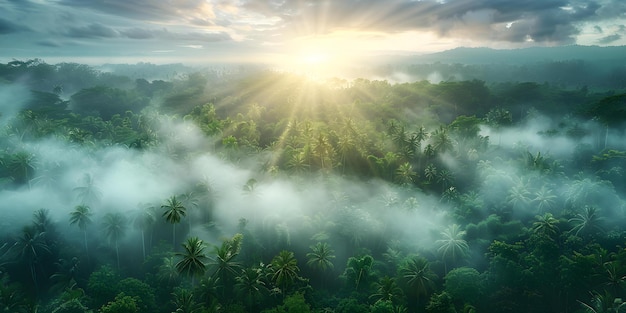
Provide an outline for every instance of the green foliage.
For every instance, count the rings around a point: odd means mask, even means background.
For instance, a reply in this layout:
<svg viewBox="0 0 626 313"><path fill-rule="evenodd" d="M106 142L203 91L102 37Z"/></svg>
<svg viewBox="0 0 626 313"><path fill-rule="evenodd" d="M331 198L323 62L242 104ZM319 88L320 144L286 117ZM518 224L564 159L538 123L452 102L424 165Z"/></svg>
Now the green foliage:
<svg viewBox="0 0 626 313"><path fill-rule="evenodd" d="M105 86L99 86L84 89L71 96L69 106L71 110L77 113L82 114L99 116L106 120L110 119L116 114L122 114L129 110L137 113L148 104L148 99L141 97L133 92Z"/></svg>
<svg viewBox="0 0 626 313"><path fill-rule="evenodd" d="M441 292L443 293L433 295L430 299L429 303L426 307L426 312L431 313L455 313L457 312L452 301L452 298L445 292Z"/></svg>
<svg viewBox="0 0 626 313"><path fill-rule="evenodd" d="M479 272L475 268L461 267L460 268L456 268L447 273L444 279L444 288L446 293L455 301L457 301L463 304L469 303L470 304L476 305L482 294L483 290L483 280Z"/></svg>
<svg viewBox="0 0 626 313"><path fill-rule="evenodd" d="M142 312L137 304L137 298L129 296L127 296L123 293L119 293L114 300L101 307L98 312L101 313L137 313Z"/></svg>
<svg viewBox="0 0 626 313"><path fill-rule="evenodd" d="M299 274L299 268L293 252L285 250L283 250L272 259L271 266L271 280L276 286L280 288L283 294L287 294L290 287L300 279Z"/></svg>
<svg viewBox="0 0 626 313"><path fill-rule="evenodd" d="M191 237L183 244L184 252L176 254L182 259L176 264L176 269L181 273L191 277L202 276L205 272L207 267L205 261L207 257L204 253L205 244L197 237Z"/></svg>
<svg viewBox="0 0 626 313"><path fill-rule="evenodd" d="M61 304L56 308L51 312L53 313L87 313L92 312L77 299L72 299L70 300L65 302ZM111 312L113 311L109 311L107 312Z"/></svg>
<svg viewBox="0 0 626 313"><path fill-rule="evenodd" d="M91 273L88 280L87 287L88 293L92 300L92 303L91 307L99 307L115 298L118 293L118 285L121 280L119 274L114 271L110 266L103 266Z"/></svg>
<svg viewBox="0 0 626 313"><path fill-rule="evenodd" d="M283 304L276 307L272 309L261 311L264 313L301 313L299 312L307 313L312 312L309 304L307 304L303 294L298 292L288 296L284 299Z"/></svg>
<svg viewBox="0 0 626 313"><path fill-rule="evenodd" d="M154 289L147 284L135 278L130 278L130 277L121 280L118 284L117 290L127 296L134 298L137 306L140 312L154 312L157 308L156 304L155 293Z"/></svg>
<svg viewBox="0 0 626 313"><path fill-rule="evenodd" d="M346 268L343 274L346 278L347 283L349 288L358 291L361 289L368 287L373 277L373 270L374 260L371 255L363 255L361 256L348 258Z"/></svg>
<svg viewBox="0 0 626 313"><path fill-rule="evenodd" d="M339 313L357 313L368 312L369 308L367 304L361 303L356 299L352 298L345 298L340 301L336 308L334 312Z"/></svg>
<svg viewBox="0 0 626 313"><path fill-rule="evenodd" d="M431 65L449 70L443 74L448 80L435 84L425 81L400 84L362 79L330 86L283 72L258 72L248 78L223 74L218 80L205 73L180 74L169 82L130 78L101 73L88 66L67 63L51 66L38 59L0 64L0 81L6 84L24 84L31 93L22 110L0 116L0 187L16 200L5 205L28 211L31 196L43 190L74 206L63 220L83 236L68 239L51 218L58 216L42 209L21 229L19 214L6 214L0 239L0 311L22 313L37 309L44 312L238 312L455 312L616 312L624 309L626 253L622 246L626 237L623 226L625 153L618 147L605 148L624 120L623 91L602 91L529 82L493 84L478 80L456 81L454 76L476 66ZM195 172L181 180L175 195L159 204L161 220L149 209L135 219L136 232L127 229L128 215L109 213L110 189L87 173L74 189L61 188L74 160L49 161L57 156L46 149L50 143L67 143L67 153L85 152L86 163L104 161L98 156L111 151L142 157L150 169L175 161L183 175L209 155L221 156L241 168L258 161L261 171L250 172L243 191L221 193ZM243 249L241 233L224 240L206 252L202 238L213 241L233 230L215 209L226 203L254 203L273 196L274 187L297 180L295 192L306 194L310 203L297 204L298 220L310 221L301 233L292 221L259 212L257 217L232 216L248 239ZM548 117L536 134L543 144L539 152L535 141L505 142L504 128L516 129L545 113ZM422 216L440 216L452 226L440 232L429 227L427 236L415 236L410 227L423 228ZM122 276L102 264L111 263L112 249L96 244L96 219L116 253ZM193 123L207 137L190 146L186 133L168 132L167 127L181 123L190 131ZM557 144L565 141L578 145L570 155ZM551 64L553 69L579 68L575 63ZM170 222L173 246L154 244L167 239ZM497 141L481 136L485 123ZM316 218L299 206L316 206ZM336 262L347 262L342 274L338 275ZM177 250L177 235L189 238ZM259 181L268 187L269 193L260 195ZM381 204L370 197L387 194ZM190 227L176 228L187 217ZM419 187L439 202L423 197ZM308 278L317 279L315 286L307 286ZM180 279L191 275L191 285ZM307 262L301 272L297 262ZM434 247L423 244L430 237Z"/></svg>

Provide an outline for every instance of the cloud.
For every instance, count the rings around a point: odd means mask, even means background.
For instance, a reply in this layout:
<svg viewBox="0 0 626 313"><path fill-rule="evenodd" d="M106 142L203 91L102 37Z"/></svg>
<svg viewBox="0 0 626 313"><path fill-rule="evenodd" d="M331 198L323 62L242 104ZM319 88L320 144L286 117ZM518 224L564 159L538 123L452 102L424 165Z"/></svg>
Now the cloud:
<svg viewBox="0 0 626 313"><path fill-rule="evenodd" d="M77 7L86 8L114 15L121 16L130 17L134 19L155 21L153 20L173 20L193 15L197 15L212 16L211 7L205 0L187 0L177 1L173 3L169 1L135 0L111 0L107 1L93 0L63 0L58 3L71 7Z"/></svg>
<svg viewBox="0 0 626 313"><path fill-rule="evenodd" d="M510 1L490 0L450 1L444 2L431 0L417 1L398 0L386 1L360 1L356 0L325 2L313 1L275 3L258 0L246 2L245 8L267 15L278 15L287 23L289 28L301 33L326 33L343 29L353 29L388 32L392 33L412 30L433 31L443 37L467 37L477 39L493 39L516 42L523 42L529 38L537 42L571 43L579 32L577 24L597 17L596 12L603 7L597 2L580 3L576 1L555 0L537 1L530 0ZM507 29L506 23L514 23L515 28Z"/></svg>
<svg viewBox="0 0 626 313"><path fill-rule="evenodd" d="M94 23L87 26L81 27L75 27L69 28L65 35L76 38L111 38L119 36L118 32L111 28L98 23Z"/></svg>
<svg viewBox="0 0 626 313"><path fill-rule="evenodd" d="M599 44L609 44L616 41L620 40L622 37L621 35L617 34L612 34L614 35L610 35L600 38L598 41Z"/></svg>
<svg viewBox="0 0 626 313"><path fill-rule="evenodd" d="M38 45L46 47L60 47L63 46L59 43L55 41L49 40L42 40L37 42Z"/></svg>
<svg viewBox="0 0 626 313"><path fill-rule="evenodd" d="M119 32L125 36L132 39L150 39L155 37L153 32L149 30L144 29L134 27L136 28L131 28L124 31Z"/></svg>
<svg viewBox="0 0 626 313"><path fill-rule="evenodd" d="M5 34L7 34L21 31L28 30L28 28L26 27L21 26L11 22L5 19L0 18L0 35Z"/></svg>

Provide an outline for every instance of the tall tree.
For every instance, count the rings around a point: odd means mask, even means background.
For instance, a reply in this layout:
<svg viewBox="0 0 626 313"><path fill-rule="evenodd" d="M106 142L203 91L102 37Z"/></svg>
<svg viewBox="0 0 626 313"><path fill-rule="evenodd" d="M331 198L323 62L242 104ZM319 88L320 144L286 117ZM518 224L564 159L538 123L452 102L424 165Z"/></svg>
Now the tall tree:
<svg viewBox="0 0 626 313"><path fill-rule="evenodd" d="M243 269L240 275L236 279L236 284L235 286L237 295L244 300L244 304L248 307L248 312L255 312L255 304L263 294L267 293L267 289L263 280L263 271L259 268L252 267Z"/></svg>
<svg viewBox="0 0 626 313"><path fill-rule="evenodd" d="M234 259L239 255L241 248L241 244L244 236L240 234L236 234L231 240L224 240L220 246L213 246L213 252L215 255L210 263L213 268L213 277L219 278L224 287L223 290L224 292L231 283L233 278L239 274L242 265Z"/></svg>
<svg viewBox="0 0 626 313"><path fill-rule="evenodd" d="M332 261L335 257L334 252L326 242L318 242L315 246L310 246L311 252L306 254L307 260L308 258L307 265L325 272L328 269L332 269L333 265Z"/></svg>
<svg viewBox="0 0 626 313"><path fill-rule="evenodd" d="M372 256L368 255L364 255L357 257L351 257L347 260L347 264L344 275L352 285L353 283L355 290L358 291L360 286L364 285L368 286L370 282L372 275L374 260Z"/></svg>
<svg viewBox="0 0 626 313"><path fill-rule="evenodd" d="M81 181L82 185L73 189L77 193L77 197L81 204L93 206L99 202L102 196L102 193L100 189L96 184L91 174L85 173Z"/></svg>
<svg viewBox="0 0 626 313"><path fill-rule="evenodd" d="M30 180L34 177L35 165L35 157L33 154L23 151L12 154L7 165L9 170L10 175L15 183L20 184L27 184L30 188Z"/></svg>
<svg viewBox="0 0 626 313"><path fill-rule="evenodd" d="M274 257L271 262L271 279L277 287L279 287L284 297L285 296L288 288L295 283L298 278L299 280L298 272L299 274L299 268L297 265L297 261L292 251L282 250L279 254Z"/></svg>
<svg viewBox="0 0 626 313"><path fill-rule="evenodd" d="M27 264L37 292L39 291L37 273L37 265L43 256L52 254L50 248L46 242L46 232L40 232L34 227L27 226L22 229L22 233L16 242L12 249L16 249L17 256L15 261Z"/></svg>
<svg viewBox="0 0 626 313"><path fill-rule="evenodd" d="M182 203L182 205L186 208L189 215L188 218L189 228L190 232L192 228L192 222L193 218L191 216L192 211L190 210L198 209L199 205L198 195L196 195L193 191L189 191L180 195L180 199Z"/></svg>
<svg viewBox="0 0 626 313"><path fill-rule="evenodd" d="M332 262L335 257L334 252L326 242L318 242L315 246L310 246L311 252L307 253L306 256L308 260L307 265L321 271L323 277L327 269L332 269L334 266ZM324 281L322 276L322 285Z"/></svg>
<svg viewBox="0 0 626 313"><path fill-rule="evenodd" d="M387 276L383 276L378 282L374 282L372 285L375 291L368 298L376 302L381 301L389 301L394 303L398 301L402 294L402 291L399 287L397 283L395 278Z"/></svg>
<svg viewBox="0 0 626 313"><path fill-rule="evenodd" d="M418 308L423 296L425 298L433 289L435 285L436 274L431 270L428 262L424 257L418 256L414 256L406 259L401 265L399 269L399 274L401 281L406 289L405 295L413 297L414 295L416 308Z"/></svg>
<svg viewBox="0 0 626 313"><path fill-rule="evenodd" d="M446 273L447 271L447 263L450 259L450 261L455 262L462 258L466 256L469 250L469 247L467 243L463 238L467 232L461 230L459 224L453 224L440 233L443 238L436 241L439 246L438 251L441 255L443 259Z"/></svg>
<svg viewBox="0 0 626 313"><path fill-rule="evenodd" d="M85 251L88 256L87 228L87 226L92 223L91 217L92 215L90 208L86 205L77 205L74 209L70 214L70 225L77 225L83 233L84 237Z"/></svg>
<svg viewBox="0 0 626 313"><path fill-rule="evenodd" d="M104 216L103 221L104 230L106 236L109 240L114 246L116 251L117 263L118 270L120 268L119 247L119 240L123 238L126 232L127 225L127 221L125 217L122 213L117 212L115 213L108 213Z"/></svg>
<svg viewBox="0 0 626 313"><path fill-rule="evenodd" d="M151 205L140 206L140 207L136 216L134 220L134 226L140 229L141 234L142 246L142 254L144 261L146 257L146 244L145 235L146 231L151 231L153 226L156 221L155 211L155 207ZM151 239L149 244L151 245Z"/></svg>
<svg viewBox="0 0 626 313"><path fill-rule="evenodd" d="M173 232L172 230L173 245L176 246L176 232L175 225L180 223L182 217L186 216L186 209L181 201L178 200L176 196L172 196L165 201L167 202L160 207L165 210L162 215L167 221L172 224Z"/></svg>
<svg viewBox="0 0 626 313"><path fill-rule="evenodd" d="M568 221L574 225L570 232L577 236L582 235L592 235L602 231L602 229L600 225L601 217L598 213L598 209L594 207L590 206L585 206L582 213L577 214L577 215Z"/></svg>
<svg viewBox="0 0 626 313"><path fill-rule="evenodd" d="M184 252L175 254L182 258L176 265L177 270L181 273L191 277L193 287L194 284L194 278L197 276L201 276L205 273L206 269L205 261L207 257L204 252L205 246L202 240L197 237L192 237L182 244Z"/></svg>
<svg viewBox="0 0 626 313"><path fill-rule="evenodd" d="M544 213L546 214L536 216L536 221L533 223L532 228L533 233L546 236L549 238L554 238L559 232L558 223L560 222L550 213Z"/></svg>

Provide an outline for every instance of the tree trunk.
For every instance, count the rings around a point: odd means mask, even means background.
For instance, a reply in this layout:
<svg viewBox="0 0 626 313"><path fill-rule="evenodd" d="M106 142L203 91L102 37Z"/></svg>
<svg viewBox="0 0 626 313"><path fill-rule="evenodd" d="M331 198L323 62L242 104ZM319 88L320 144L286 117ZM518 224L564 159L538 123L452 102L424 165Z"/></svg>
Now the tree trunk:
<svg viewBox="0 0 626 313"><path fill-rule="evenodd" d="M143 259L145 261L146 254L145 243L145 237L143 229L141 232L142 243L142 247Z"/></svg>
<svg viewBox="0 0 626 313"><path fill-rule="evenodd" d="M176 250L176 246L175 233L175 225L177 224L173 223L172 226L173 224L173 249Z"/></svg>
<svg viewBox="0 0 626 313"><path fill-rule="evenodd" d="M86 230L84 230L84 240L86 253L87 255L89 254L88 251L87 236Z"/></svg>
<svg viewBox="0 0 626 313"><path fill-rule="evenodd" d="M117 266L118 270L120 269L120 265L119 250L118 243L116 240L115 244L117 260Z"/></svg>

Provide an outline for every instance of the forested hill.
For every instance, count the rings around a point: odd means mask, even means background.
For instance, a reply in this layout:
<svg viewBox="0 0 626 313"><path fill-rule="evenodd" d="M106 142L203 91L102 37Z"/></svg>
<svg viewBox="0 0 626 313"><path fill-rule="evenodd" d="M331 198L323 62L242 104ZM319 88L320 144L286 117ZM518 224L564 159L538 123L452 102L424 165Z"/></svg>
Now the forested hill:
<svg viewBox="0 0 626 313"><path fill-rule="evenodd" d="M518 49L465 48L467 47L462 47L435 53L410 57L410 63L455 63L471 65L472 64L495 64L499 65L510 64L524 64L542 62L553 62L577 60L591 62L610 63L617 66L626 62L626 46L611 46L607 47L593 46L569 45L571 46L543 47L534 47Z"/></svg>
<svg viewBox="0 0 626 313"><path fill-rule="evenodd" d="M0 310L4 312L84 313L152 312L617 312L624 307L626 267L626 141L626 89L568 85L561 82L446 80L437 83L421 80L398 84L368 79L318 81L289 73L263 70L202 70L187 72L178 66L155 67L145 64L138 65L151 76L143 78L129 67L117 72L73 63L49 64L40 59L0 64L0 213Z"/></svg>
<svg viewBox="0 0 626 313"><path fill-rule="evenodd" d="M515 82L524 82L549 83L568 88L579 88L585 86L592 88L601 88L607 90L624 88L626 84L626 46L609 47L587 46L575 46L545 47L537 47L521 49L501 50L486 48L458 48L437 53L399 58L395 57L388 58L384 64L380 64L374 72L379 77L406 81L405 75L412 80L427 79L436 82L443 81L479 79L490 83Z"/></svg>

